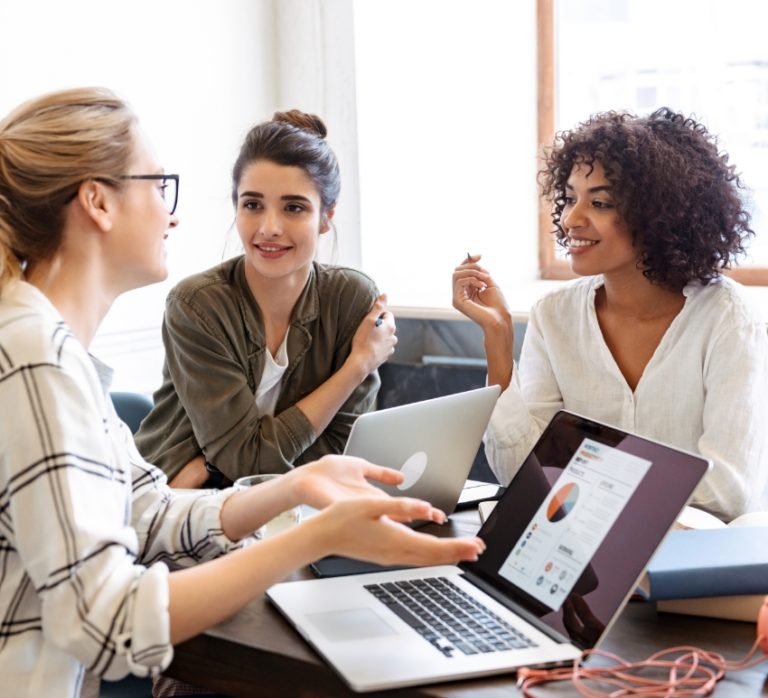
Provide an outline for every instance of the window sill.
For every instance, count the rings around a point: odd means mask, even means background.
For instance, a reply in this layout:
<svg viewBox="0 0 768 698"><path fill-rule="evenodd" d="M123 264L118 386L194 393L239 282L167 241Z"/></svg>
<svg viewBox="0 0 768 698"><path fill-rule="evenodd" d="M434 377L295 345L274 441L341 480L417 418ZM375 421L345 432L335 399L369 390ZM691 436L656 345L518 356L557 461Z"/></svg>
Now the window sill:
<svg viewBox="0 0 768 698"><path fill-rule="evenodd" d="M517 322L527 322L530 307L540 298L567 282L554 280L537 280L526 283L519 284L513 290L505 289L505 295L512 310L513 320ZM409 319L440 320L448 320L470 322L467 318L452 307L429 307L402 305L390 307L396 318ZM745 295L755 306L768 323L768 286L743 286Z"/></svg>

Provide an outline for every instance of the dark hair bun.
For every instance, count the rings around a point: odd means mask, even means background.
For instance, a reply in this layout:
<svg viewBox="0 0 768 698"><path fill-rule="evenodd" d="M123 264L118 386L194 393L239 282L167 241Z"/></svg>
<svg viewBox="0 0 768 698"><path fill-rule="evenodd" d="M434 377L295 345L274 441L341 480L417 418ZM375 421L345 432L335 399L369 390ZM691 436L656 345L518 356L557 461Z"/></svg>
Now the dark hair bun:
<svg viewBox="0 0 768 698"><path fill-rule="evenodd" d="M320 138L325 138L327 134L327 129L321 118L313 114L308 114L298 110L294 109L286 112L276 112L271 120L274 122L283 122L288 123L296 127L310 132L316 135Z"/></svg>

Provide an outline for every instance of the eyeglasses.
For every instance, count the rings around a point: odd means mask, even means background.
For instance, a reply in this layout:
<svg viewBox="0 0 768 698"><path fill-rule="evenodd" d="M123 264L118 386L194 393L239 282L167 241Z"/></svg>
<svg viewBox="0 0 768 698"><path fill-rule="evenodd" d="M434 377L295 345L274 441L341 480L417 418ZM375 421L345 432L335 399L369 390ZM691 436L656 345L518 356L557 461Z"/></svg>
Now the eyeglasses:
<svg viewBox="0 0 768 698"><path fill-rule="evenodd" d="M161 196L165 202L170 216L175 212L178 202L179 174L150 174L148 175L123 175L116 178L120 180L155 180L161 182L160 187ZM79 185L65 201L66 205L70 203L76 198L79 189ZM95 177L92 179L108 184L114 184L114 180L111 180L105 177Z"/></svg>
<svg viewBox="0 0 768 698"><path fill-rule="evenodd" d="M178 202L179 174L150 174L148 175L123 175L118 179L129 180L155 180L161 182L160 187L161 195L166 204L168 211L171 215L175 212Z"/></svg>

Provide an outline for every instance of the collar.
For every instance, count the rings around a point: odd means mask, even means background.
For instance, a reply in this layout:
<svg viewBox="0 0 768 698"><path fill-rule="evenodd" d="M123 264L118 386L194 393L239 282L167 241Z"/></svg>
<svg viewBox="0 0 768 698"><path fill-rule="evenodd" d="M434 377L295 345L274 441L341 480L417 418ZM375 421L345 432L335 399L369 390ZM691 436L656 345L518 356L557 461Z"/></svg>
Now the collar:
<svg viewBox="0 0 768 698"><path fill-rule="evenodd" d="M248 286L245 274L245 255L236 259L233 271L233 278L235 285L241 291L238 296L244 326L251 341L261 348L265 344L263 316L260 309ZM318 262L313 262L310 268L308 279L291 313L290 327L302 328L318 318L320 304L317 280L318 276Z"/></svg>
<svg viewBox="0 0 768 698"><path fill-rule="evenodd" d="M78 346L82 346L71 332L63 317L47 296L35 286L23 280L17 280L3 294L3 299L8 298L18 305L28 308L51 322L59 324L65 329L69 336L70 341L76 342ZM93 365L105 394L109 392L114 374L114 370L91 353L85 347L81 347Z"/></svg>
<svg viewBox="0 0 768 698"><path fill-rule="evenodd" d="M690 282L682 289L682 293L686 299L694 297L705 288L727 283L726 277L720 275L705 285L700 280L694 280ZM604 278L602 274L597 274L590 278L588 289L591 298L593 298L597 290L604 285Z"/></svg>

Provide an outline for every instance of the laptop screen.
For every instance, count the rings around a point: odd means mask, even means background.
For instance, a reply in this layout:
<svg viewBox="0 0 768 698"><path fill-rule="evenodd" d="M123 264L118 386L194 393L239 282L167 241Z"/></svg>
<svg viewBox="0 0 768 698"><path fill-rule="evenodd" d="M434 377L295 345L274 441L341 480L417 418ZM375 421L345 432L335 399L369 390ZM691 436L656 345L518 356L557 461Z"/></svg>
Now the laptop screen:
<svg viewBox="0 0 768 698"><path fill-rule="evenodd" d="M478 562L461 565L581 648L594 647L671 525L708 469L707 460L563 411L556 414L478 534L487 542L487 549Z"/></svg>

